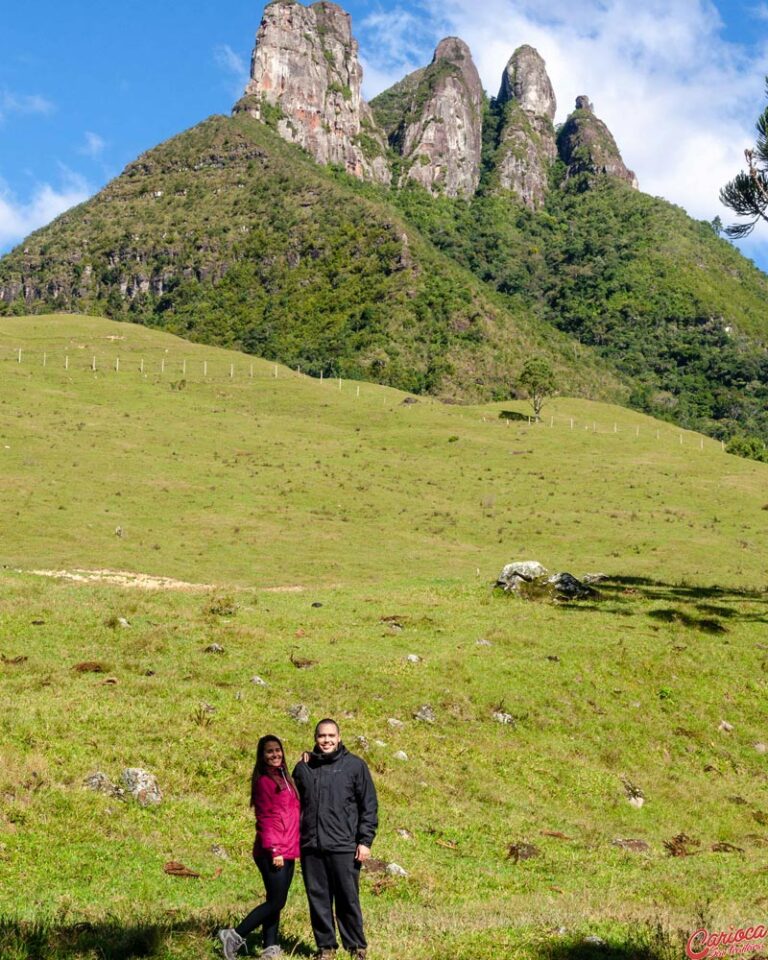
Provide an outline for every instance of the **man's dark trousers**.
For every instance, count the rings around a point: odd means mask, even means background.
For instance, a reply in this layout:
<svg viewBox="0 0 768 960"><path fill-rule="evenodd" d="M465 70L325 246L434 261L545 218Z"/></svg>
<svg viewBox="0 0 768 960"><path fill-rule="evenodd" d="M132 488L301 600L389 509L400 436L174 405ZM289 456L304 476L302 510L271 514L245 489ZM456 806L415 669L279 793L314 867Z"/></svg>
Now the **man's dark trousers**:
<svg viewBox="0 0 768 960"><path fill-rule="evenodd" d="M305 847L301 853L302 872L309 904L311 923L319 949L337 949L334 923L333 906L335 901L336 919L343 947L350 952L367 946L363 930L363 922L359 899L359 878L361 864L355 860L354 852L334 853Z"/></svg>

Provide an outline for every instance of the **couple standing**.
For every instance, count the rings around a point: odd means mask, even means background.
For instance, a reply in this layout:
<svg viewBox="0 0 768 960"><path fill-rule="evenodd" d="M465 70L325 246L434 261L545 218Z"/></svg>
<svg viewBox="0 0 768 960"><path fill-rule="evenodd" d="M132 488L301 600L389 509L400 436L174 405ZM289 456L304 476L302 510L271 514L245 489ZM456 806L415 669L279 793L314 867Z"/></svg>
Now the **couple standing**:
<svg viewBox="0 0 768 960"><path fill-rule="evenodd" d="M357 960L364 960L367 948L359 899L359 876L361 864L368 858L378 824L376 790L364 760L348 752L341 741L338 723L331 719L323 719L315 727L315 746L311 753L305 754L290 776L281 741L273 735L260 738L251 789L251 802L258 824L253 854L265 884L266 900L233 929L219 930L225 960L233 960L248 935L259 926L263 927L264 958L277 958L282 953L277 941L279 920L293 877L296 858L300 857L314 936L317 944L319 960L332 960L337 947L334 913L343 947Z"/></svg>

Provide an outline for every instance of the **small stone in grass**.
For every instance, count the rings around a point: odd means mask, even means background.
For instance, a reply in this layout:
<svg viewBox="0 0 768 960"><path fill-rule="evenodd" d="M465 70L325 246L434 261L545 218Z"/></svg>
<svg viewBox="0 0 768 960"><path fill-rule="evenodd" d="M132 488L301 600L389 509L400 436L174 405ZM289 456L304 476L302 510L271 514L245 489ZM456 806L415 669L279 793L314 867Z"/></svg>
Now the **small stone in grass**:
<svg viewBox="0 0 768 960"><path fill-rule="evenodd" d="M304 724L308 723L310 716L308 708L303 704L298 704L289 708L288 713L291 717L299 723Z"/></svg>
<svg viewBox="0 0 768 960"><path fill-rule="evenodd" d="M733 725L727 721L723 719L720 723L718 729L719 731L728 733L733 731Z"/></svg>
<svg viewBox="0 0 768 960"><path fill-rule="evenodd" d="M417 664L422 662L422 658L418 655L413 653L406 656L406 661L412 664Z"/></svg>
<svg viewBox="0 0 768 960"><path fill-rule="evenodd" d="M269 684L261 677L255 674L251 679L251 683L261 686L265 686Z"/></svg>
<svg viewBox="0 0 768 960"><path fill-rule="evenodd" d="M414 719L431 724L435 723L436 719L436 714L430 705L422 705L418 710L414 711L413 715Z"/></svg>
<svg viewBox="0 0 768 960"><path fill-rule="evenodd" d="M147 771L139 768L128 768L122 772L122 780L126 791L143 807L160 804L162 800L162 795L155 776Z"/></svg>
<svg viewBox="0 0 768 960"><path fill-rule="evenodd" d="M224 647L217 643L213 643L204 648L204 652L212 654L224 654Z"/></svg>
<svg viewBox="0 0 768 960"><path fill-rule="evenodd" d="M405 869L396 863L392 862L387 865L386 870L389 875L394 876L403 877L407 877L408 875Z"/></svg>
<svg viewBox="0 0 768 960"><path fill-rule="evenodd" d="M405 725L403 722L398 719L394 718L388 718L387 723L390 728L395 729L403 729Z"/></svg>
<svg viewBox="0 0 768 960"><path fill-rule="evenodd" d="M400 750L401 751L397 751L393 754L393 758L400 761L408 761L408 756L404 751Z"/></svg>
<svg viewBox="0 0 768 960"><path fill-rule="evenodd" d="M611 845L615 846L628 851L638 853L650 850L650 846L646 841L639 839L616 839L611 841Z"/></svg>

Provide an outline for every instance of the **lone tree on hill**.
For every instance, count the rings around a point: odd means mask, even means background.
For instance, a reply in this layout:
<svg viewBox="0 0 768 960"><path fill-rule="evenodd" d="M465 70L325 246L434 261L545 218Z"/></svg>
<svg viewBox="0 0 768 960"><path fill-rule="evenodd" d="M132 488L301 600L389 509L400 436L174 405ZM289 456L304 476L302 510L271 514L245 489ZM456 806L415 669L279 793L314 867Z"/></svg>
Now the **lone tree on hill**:
<svg viewBox="0 0 768 960"><path fill-rule="evenodd" d="M519 378L519 384L526 389L532 404L535 418L539 420L542 407L546 398L553 395L556 391L555 375L548 361L539 357L533 357L526 360Z"/></svg>
<svg viewBox="0 0 768 960"><path fill-rule="evenodd" d="M768 105L756 122L758 137L754 148L745 150L748 172L741 172L721 189L720 196L721 202L735 212L738 216L751 218L748 222L735 224L726 228L726 235L735 238L745 237L750 234L759 220L768 221ZM766 96L768 96L768 78L766 78Z"/></svg>

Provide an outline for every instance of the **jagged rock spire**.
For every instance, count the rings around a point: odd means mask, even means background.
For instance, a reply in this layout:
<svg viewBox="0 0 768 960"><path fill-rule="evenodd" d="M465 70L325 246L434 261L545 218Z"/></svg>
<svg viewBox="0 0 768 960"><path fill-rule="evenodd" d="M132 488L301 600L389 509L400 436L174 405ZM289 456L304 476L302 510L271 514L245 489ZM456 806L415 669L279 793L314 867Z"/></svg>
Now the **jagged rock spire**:
<svg viewBox="0 0 768 960"><path fill-rule="evenodd" d="M468 46L460 38L450 37L439 42L430 65L415 72L371 102L374 114L388 132L390 143L404 158L404 179L414 179L431 192L455 196L471 196L477 188L481 164L483 88Z"/></svg>
<svg viewBox="0 0 768 960"><path fill-rule="evenodd" d="M513 99L517 101L522 109L528 113L538 117L546 117L553 122L556 111L556 98L550 79L546 71L545 62L536 49L528 45L522 45L511 55L503 74L498 97L498 101L503 104Z"/></svg>
<svg viewBox="0 0 768 960"><path fill-rule="evenodd" d="M528 207L535 208L543 203L548 188L549 170L557 154L553 120L556 109L556 99L543 59L533 47L524 44L513 53L503 73L496 109L502 112L495 163L495 189L509 190L517 194Z"/></svg>
<svg viewBox="0 0 768 960"><path fill-rule="evenodd" d="M352 36L350 16L340 7L324 0L306 7L294 0L276 0L266 6L257 34L251 64L251 77L243 98L235 105L234 112L247 112L259 119L273 123L284 139L300 144L320 163L340 164L354 176L389 183L390 173L385 157L385 141L361 95L362 70L358 57L358 45Z"/></svg>
<svg viewBox="0 0 768 960"><path fill-rule="evenodd" d="M567 175L571 177L583 173L601 173L616 177L638 189L638 182L634 172L626 167L612 134L604 122L595 116L592 103L586 95L576 97L575 109L559 132L557 141L560 155L567 168Z"/></svg>

